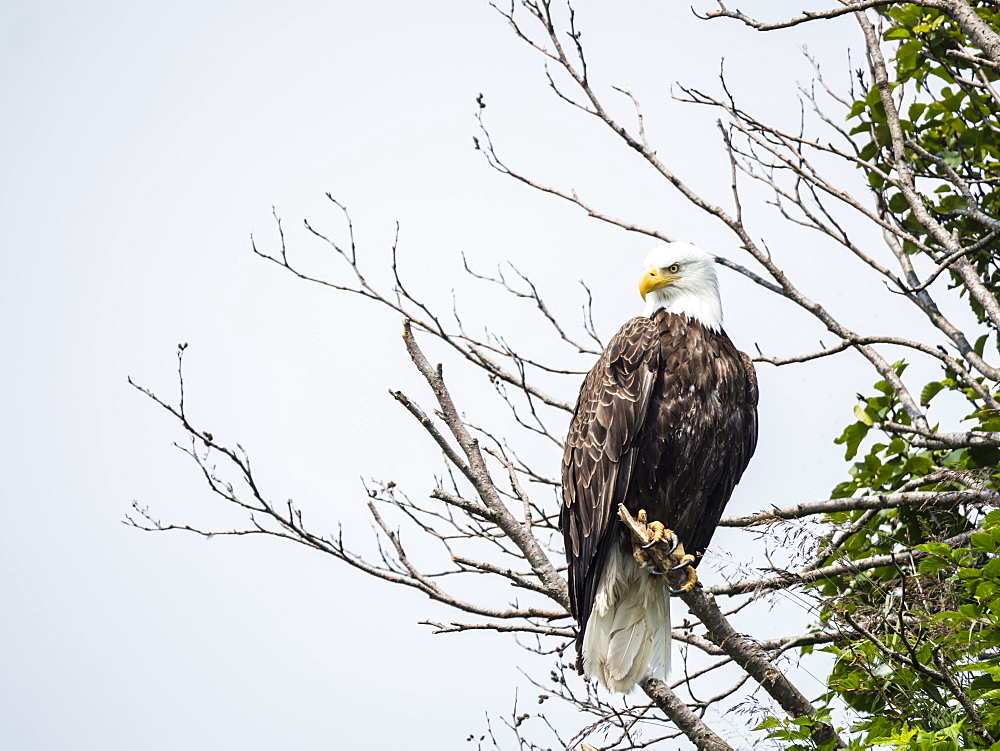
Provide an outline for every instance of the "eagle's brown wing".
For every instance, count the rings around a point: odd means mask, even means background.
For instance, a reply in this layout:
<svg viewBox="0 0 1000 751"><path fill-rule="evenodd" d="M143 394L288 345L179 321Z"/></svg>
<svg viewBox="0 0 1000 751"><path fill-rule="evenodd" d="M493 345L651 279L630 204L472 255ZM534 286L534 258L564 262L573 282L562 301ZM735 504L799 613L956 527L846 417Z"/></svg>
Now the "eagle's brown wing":
<svg viewBox="0 0 1000 751"><path fill-rule="evenodd" d="M649 317L637 317L627 322L611 341L599 360L585 378L568 433L562 467L563 502L560 517L567 553L572 611L581 627L581 637L592 607L609 546L617 541L617 535L607 533L615 521L617 507L626 497L636 455L633 445L647 418L651 394L659 371L660 352L658 326Z"/></svg>

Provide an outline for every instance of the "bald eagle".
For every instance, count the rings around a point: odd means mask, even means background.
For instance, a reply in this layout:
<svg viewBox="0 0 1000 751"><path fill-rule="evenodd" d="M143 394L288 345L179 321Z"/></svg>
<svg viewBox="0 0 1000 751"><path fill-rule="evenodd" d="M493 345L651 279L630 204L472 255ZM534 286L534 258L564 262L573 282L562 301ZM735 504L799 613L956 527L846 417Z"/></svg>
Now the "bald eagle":
<svg viewBox="0 0 1000 751"><path fill-rule="evenodd" d="M625 322L583 382L567 437L562 468L562 503L560 519L568 563L572 614L578 622L578 667L612 691L627 693L647 674L665 678L670 664L670 625L669 596L679 576L688 590L696 581L693 568L707 548L725 506L757 446L756 375L750 357L736 349L722 328L722 310L713 256L692 245L677 242L656 247L647 255L639 289L646 304L642 315ZM650 535L637 540L618 517L627 510Z"/></svg>

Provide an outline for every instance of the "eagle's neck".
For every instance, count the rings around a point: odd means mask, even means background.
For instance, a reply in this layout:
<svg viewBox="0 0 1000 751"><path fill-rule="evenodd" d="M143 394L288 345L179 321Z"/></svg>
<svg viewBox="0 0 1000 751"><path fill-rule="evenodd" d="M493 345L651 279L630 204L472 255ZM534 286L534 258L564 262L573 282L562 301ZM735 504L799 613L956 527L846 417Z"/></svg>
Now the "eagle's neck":
<svg viewBox="0 0 1000 751"><path fill-rule="evenodd" d="M713 277L687 280L684 288L666 287L650 292L647 296L643 315L652 318L658 310L662 310L684 316L697 321L714 333L722 330L722 308L717 279Z"/></svg>

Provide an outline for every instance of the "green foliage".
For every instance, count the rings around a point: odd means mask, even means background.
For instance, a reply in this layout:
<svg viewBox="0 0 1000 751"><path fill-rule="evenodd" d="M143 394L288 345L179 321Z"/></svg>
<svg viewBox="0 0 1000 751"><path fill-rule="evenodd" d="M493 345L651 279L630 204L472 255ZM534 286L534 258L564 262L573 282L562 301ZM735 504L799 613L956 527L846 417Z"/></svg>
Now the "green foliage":
<svg viewBox="0 0 1000 751"><path fill-rule="evenodd" d="M817 713L815 717L782 718L768 717L754 729L759 730L767 730L770 738L788 743L784 748L788 751L810 751L816 749L820 751L836 751L836 741L832 738L823 744L817 744L814 740L814 727L817 722L829 723L831 719L829 710L824 710Z"/></svg>
<svg viewBox="0 0 1000 751"><path fill-rule="evenodd" d="M959 57L976 47L943 10L902 3L887 7L883 12L887 25L882 38L895 42L893 93L902 103L899 123L903 138L913 144L908 150L908 167L916 173L921 190L919 208L928 210L949 233L954 233L966 246L982 240L984 246L969 256L981 278L993 289L1000 285L1000 269L995 254L996 241L987 239L991 228L965 213L975 204L986 216L1000 217L1000 137L1000 118L997 103L989 89L1000 77L999 72ZM898 171L892 149L890 129L878 89L874 85L850 109L848 119L857 121L851 133L868 136L858 155L870 164L866 169L869 184L879 193L882 203L923 246L934 249L941 245L914 216L914 208L897 184ZM972 3L980 16L994 28L1000 28L1000 8L984 3ZM983 323L989 323L978 303L969 301ZM921 246L909 241L903 245L908 253L917 253ZM956 183L956 175L967 185L967 196Z"/></svg>
<svg viewBox="0 0 1000 751"><path fill-rule="evenodd" d="M864 638L825 647L837 660L828 681L830 692L820 699L831 706L835 697L843 701L858 717L850 728L850 749L1000 749L1000 743L990 743L983 738L959 697L975 707L983 726L994 739L1000 736L1000 511L994 511L981 520L981 532L973 534L968 547L953 547L938 543L923 543L911 549L917 565L892 567L894 579L868 583L871 596L864 602L849 593L831 602L830 618L863 624L879 641ZM814 749L809 718L785 719L770 717L758 726L787 749ZM829 719L828 708L819 719Z"/></svg>
<svg viewBox="0 0 1000 751"><path fill-rule="evenodd" d="M987 732L1000 738L1000 558L1000 512L994 511L982 521L983 532L972 535L969 547L952 547L935 542L915 546L916 570L900 567L894 590L883 590L879 614L847 597L834 606L858 622L876 622L879 643L866 639L827 648L838 658L828 684L833 694L840 697L863 718L852 727L860 749L881 745L903 749L965 749L994 747L981 737L957 693L975 707Z"/></svg>
<svg viewBox="0 0 1000 751"><path fill-rule="evenodd" d="M855 530L827 555L824 565L891 555L888 565L825 579L811 586L822 596L824 625L856 632L856 636L822 648L836 657L821 706L848 706L848 727L840 730L852 749L1000 749L1000 513L963 502L941 502L829 514L822 520L831 530L819 546L828 545L838 530ZM1000 288L1000 269L989 223L969 215L973 207L995 218L1000 212L1000 105L990 89L1000 77L995 70L963 60L961 54L976 54L978 48L942 9L895 3L877 10L883 17L883 39L893 50L890 86L899 109L908 167L915 176L920 200L914 202L901 187L888 115L877 87L871 85L848 111L866 177L883 217L901 226L913 239L902 244L906 253L941 259L941 244L916 215L927 211L964 247L981 243L967 256L989 290ZM996 490L1000 451L990 447L923 449L903 429L913 423L890 384L882 380L854 406L854 419L834 442L844 447L850 477L835 488L831 497L844 498L908 491L958 491L971 485ZM960 373L945 368L939 379L925 384L918 397L924 409L966 404L965 429L975 432L1000 432L1000 417ZM808 721L771 718L759 727L788 749L814 749ZM1000 6L972 1L978 15L1000 31ZM981 322L993 327L976 301L967 300ZM978 339L974 351L982 357L989 336ZM907 367L902 360L893 366L898 375ZM991 387L981 376L975 380L983 389Z"/></svg>
<svg viewBox="0 0 1000 751"><path fill-rule="evenodd" d="M896 553L894 564L818 582L815 586L824 596L826 622L850 628L852 619L867 626L882 643L863 637L825 648L837 657L826 700L839 699L860 717L852 726L852 748L944 749L991 748L970 727L969 718L946 681L931 674L942 672L941 663L983 716L984 725L1000 739L1000 651L1000 612L1000 510L984 516L978 508L955 503L929 506L910 505L877 511L824 562L828 564ZM932 450L915 448L901 436L879 428L886 421L909 426L910 419L886 381L874 384L874 395L861 399L854 409L855 420L835 442L845 446L847 459L857 459L849 469L850 479L836 486L833 497L892 493L901 489L932 491L961 490L963 484L934 478L940 470L958 470L975 477L982 487L997 489L998 451L984 447ZM966 419L973 431L996 431L998 416L984 407L976 391L963 387L956 373L946 371L941 379L925 385L920 399L925 405L944 392L958 395L971 406ZM865 511L829 514L823 520L836 530L860 522ZM968 547L954 547L937 541L972 532ZM906 663L906 659L929 669L930 674ZM893 366L901 374L905 363Z"/></svg>

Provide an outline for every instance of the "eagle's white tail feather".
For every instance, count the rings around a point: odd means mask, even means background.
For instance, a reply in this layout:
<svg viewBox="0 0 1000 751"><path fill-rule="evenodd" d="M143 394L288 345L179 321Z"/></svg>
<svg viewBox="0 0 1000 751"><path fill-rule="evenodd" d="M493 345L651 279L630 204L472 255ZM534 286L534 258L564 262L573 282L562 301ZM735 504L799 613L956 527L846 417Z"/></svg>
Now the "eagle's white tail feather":
<svg viewBox="0 0 1000 751"><path fill-rule="evenodd" d="M642 635L643 629L641 624L642 614L639 609L630 604L617 612L611 627L611 637L608 644L604 672L615 680L621 681L630 671L642 646Z"/></svg>
<svg viewBox="0 0 1000 751"><path fill-rule="evenodd" d="M669 670L671 633L668 589L663 577L651 575L639 567L626 548L616 547L609 555L596 596L594 606L587 625L583 648L584 669L588 676L595 677L610 691L629 693L637 682L650 673L664 680Z"/></svg>

